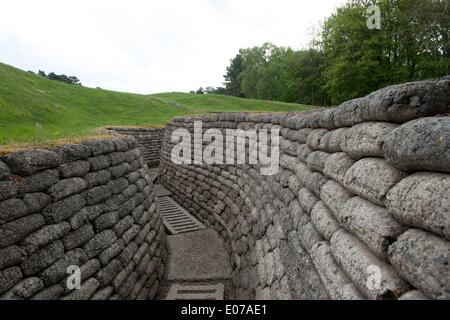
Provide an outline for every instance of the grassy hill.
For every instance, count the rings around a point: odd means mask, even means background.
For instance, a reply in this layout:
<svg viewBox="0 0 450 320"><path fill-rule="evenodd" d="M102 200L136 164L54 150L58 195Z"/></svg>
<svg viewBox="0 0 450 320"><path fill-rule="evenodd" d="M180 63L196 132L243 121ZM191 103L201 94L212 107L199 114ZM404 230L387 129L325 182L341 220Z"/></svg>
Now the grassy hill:
<svg viewBox="0 0 450 320"><path fill-rule="evenodd" d="M152 95L144 95L124 93L98 89L94 89L71 85L56 81L51 81L4 64L0 64L0 145L20 143L39 143L43 141L96 135L96 128L115 125L130 126L143 126L162 125L175 116L190 114L198 114L210 112L235 111L306 111L309 107L300 105L274 102L241 99L227 96L213 95L198 95L179 93L172 93Z"/></svg>
<svg viewBox="0 0 450 320"><path fill-rule="evenodd" d="M168 102L177 103L182 107L183 106L201 112L218 112L216 111L233 112L247 111L254 112L278 111L282 112L297 111L302 111L310 109L312 107L289 103L269 101L246 99L223 95L207 94L203 95L182 93L162 93L153 95L155 97L161 98Z"/></svg>

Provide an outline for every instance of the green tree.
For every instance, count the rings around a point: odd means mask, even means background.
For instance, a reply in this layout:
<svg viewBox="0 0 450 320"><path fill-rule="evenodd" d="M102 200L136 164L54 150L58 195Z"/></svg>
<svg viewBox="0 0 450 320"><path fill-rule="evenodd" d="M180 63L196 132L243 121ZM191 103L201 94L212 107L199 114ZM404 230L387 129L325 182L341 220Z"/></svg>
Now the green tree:
<svg viewBox="0 0 450 320"><path fill-rule="evenodd" d="M294 98L288 102L316 105L328 105L329 100L324 89L324 83L323 70L325 61L323 52L315 49L296 51L290 64L290 70L294 71L293 83L286 88L290 91L289 96Z"/></svg>
<svg viewBox="0 0 450 320"><path fill-rule="evenodd" d="M330 17L326 21L323 28L323 47L325 52L326 66L324 75L326 80L325 88L330 95L333 103L339 103L349 99L365 95L376 89L395 83L439 77L445 74L449 71L448 41L450 28L448 11L449 0L352 0L338 10ZM366 24L367 17L366 12L367 7L373 4L379 6L382 13L382 30L370 30Z"/></svg>
<svg viewBox="0 0 450 320"><path fill-rule="evenodd" d="M265 62L261 64L259 71L258 78L255 86L256 92L256 98L267 100L288 101L292 99L287 92L288 92L287 87L292 81L292 72L289 68L289 62L292 57L293 50L289 48L277 47L270 47L270 53L266 55Z"/></svg>
<svg viewBox="0 0 450 320"><path fill-rule="evenodd" d="M206 94L226 94L226 92L225 88L221 87L216 87L216 88L209 86L207 86L204 91L205 91Z"/></svg>
<svg viewBox="0 0 450 320"><path fill-rule="evenodd" d="M326 63L324 75L326 80L325 88L331 97L332 103L337 103L369 93L375 87L381 86L380 79L384 71L379 68L382 63L382 59L380 50L381 34L380 30L370 30L367 26L366 8L371 4L371 1L359 0L353 0L337 10L337 12L327 19L323 28L323 45Z"/></svg>
<svg viewBox="0 0 450 320"><path fill-rule="evenodd" d="M225 86L226 94L239 97L245 97L241 90L241 86L240 77L243 69L242 62L242 57L239 53L236 57L230 60L231 64L227 67L226 72L224 76L225 80Z"/></svg>
<svg viewBox="0 0 450 320"><path fill-rule="evenodd" d="M202 95L206 93L205 92L204 88L201 87L194 93Z"/></svg>
<svg viewBox="0 0 450 320"><path fill-rule="evenodd" d="M241 85L241 89L245 97L250 98L258 98L258 92L257 87L259 79L263 70L267 65L271 57L277 49L274 45L269 43L265 43L260 47L256 47L244 49L239 50L242 57L242 71L239 77Z"/></svg>
<svg viewBox="0 0 450 320"><path fill-rule="evenodd" d="M327 19L322 28L321 39L314 38L308 50L295 51L290 48L278 47L269 43L256 47L241 49L228 68L225 76L226 94L250 98L285 101L316 105L338 104L347 100L365 95L382 87L403 82L440 77L450 73L450 0L350 0ZM382 12L381 30L368 28L368 7L376 4Z"/></svg>
<svg viewBox="0 0 450 320"><path fill-rule="evenodd" d="M259 47L241 49L237 57L232 64L227 70L236 70L236 61L240 61L239 74L235 77L236 81L227 83L227 90L231 87L230 83L239 86L239 91L243 93L245 97L258 99L321 105L326 105L328 100L324 91L324 82L322 72L324 61L324 54L319 50L313 49L300 51L296 51L290 48L278 47L269 43L267 43ZM229 89L225 92L229 95Z"/></svg>

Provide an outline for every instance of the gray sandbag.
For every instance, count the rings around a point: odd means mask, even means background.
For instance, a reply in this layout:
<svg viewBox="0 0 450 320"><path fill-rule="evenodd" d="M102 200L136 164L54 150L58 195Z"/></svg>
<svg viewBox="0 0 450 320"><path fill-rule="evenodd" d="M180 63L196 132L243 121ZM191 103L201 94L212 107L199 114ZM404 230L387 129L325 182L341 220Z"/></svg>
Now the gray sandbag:
<svg viewBox="0 0 450 320"><path fill-rule="evenodd" d="M384 121L396 123L404 123L418 118L432 116L447 113L450 109L450 81L419 81L396 85L381 89L367 96L369 103L367 107L361 108L361 118L365 121Z"/></svg>
<svg viewBox="0 0 450 320"><path fill-rule="evenodd" d="M409 286L395 270L392 266L377 257L359 240L341 228L333 236L331 240L331 249L334 257L361 291L369 298L373 300L398 298L409 290ZM370 277L373 276L379 276L376 282L373 286ZM379 275L373 274L373 270L379 270Z"/></svg>
<svg viewBox="0 0 450 320"><path fill-rule="evenodd" d="M430 233L416 229L411 229L399 237L398 241L392 244L389 250L389 260L400 273L401 275L422 292L434 299L450 299L450 270L449 266L450 256L450 242L447 241Z"/></svg>
<svg viewBox="0 0 450 320"><path fill-rule="evenodd" d="M398 184L388 193L386 203L389 213L399 221L405 224L434 232L450 240L450 175L446 174L421 172L412 175L404 179Z"/></svg>
<svg viewBox="0 0 450 320"><path fill-rule="evenodd" d="M383 148L384 156L390 164L402 170L410 172L419 171L427 171L450 172L450 117L435 117L433 118L425 118L409 122L390 133L385 140L385 144Z"/></svg>
<svg viewBox="0 0 450 320"><path fill-rule="evenodd" d="M353 165L346 173L344 179L344 186L352 192L362 197L379 205L384 206L385 198L388 191L404 178L407 177L405 173L389 165L384 159L376 158L364 158Z"/></svg>
<svg viewBox="0 0 450 320"><path fill-rule="evenodd" d="M388 134L398 127L398 125L384 122L366 122L354 126L346 130L341 143L341 150L352 158L356 160L366 157L383 157L383 145Z"/></svg>

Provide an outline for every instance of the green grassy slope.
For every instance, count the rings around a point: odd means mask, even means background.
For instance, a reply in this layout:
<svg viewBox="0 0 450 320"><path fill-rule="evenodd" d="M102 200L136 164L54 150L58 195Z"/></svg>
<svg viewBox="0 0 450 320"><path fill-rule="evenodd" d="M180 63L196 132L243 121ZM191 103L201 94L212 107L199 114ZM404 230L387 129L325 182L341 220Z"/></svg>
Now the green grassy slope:
<svg viewBox="0 0 450 320"><path fill-rule="evenodd" d="M144 95L124 93L74 86L55 81L51 81L40 77L0 63L0 145L15 143L36 143L41 141L94 135L96 128L112 125L139 126L162 125L174 116L203 113L214 111L283 111L304 110L308 108L300 105L240 99L226 96L204 96L185 94L172 94Z"/></svg>
<svg viewBox="0 0 450 320"><path fill-rule="evenodd" d="M274 111L275 112L304 111L309 109L312 107L296 104L279 102L248 99L243 99L230 96L218 95L213 94L203 95L180 93L162 93L153 95L169 102L175 102L183 106L194 109L201 112L237 112L241 111L258 112Z"/></svg>

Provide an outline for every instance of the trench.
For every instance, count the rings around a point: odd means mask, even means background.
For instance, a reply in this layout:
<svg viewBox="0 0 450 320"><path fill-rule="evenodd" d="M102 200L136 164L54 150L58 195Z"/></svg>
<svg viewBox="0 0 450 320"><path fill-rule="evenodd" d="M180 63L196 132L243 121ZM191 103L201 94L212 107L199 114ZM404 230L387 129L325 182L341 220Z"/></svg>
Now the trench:
<svg viewBox="0 0 450 320"><path fill-rule="evenodd" d="M226 113L172 119L164 128L108 128L119 135L114 138L88 140L47 149L23 150L0 157L0 300L49 300L258 299L301 300L402 299L450 299L450 225L448 212L450 181L450 116L450 80L435 80L393 86L329 109L298 113ZM171 133L178 129L194 134L194 121L202 121L204 130L279 130L279 171L271 176L262 176L259 165L190 165L173 163L171 153L176 144ZM76 290L67 286L69 267L79 267L81 288Z"/></svg>
<svg viewBox="0 0 450 320"><path fill-rule="evenodd" d="M222 239L230 262L232 287L237 299L388 299L448 299L450 295L448 260L450 252L448 210L445 203L447 189L450 185L448 148L438 141L450 141L448 109L450 105L450 81L444 80L412 83L385 88L364 97L347 102L336 108L308 112L284 114L266 113L257 114L229 113L174 119L167 124L161 146L159 182L172 193L172 198ZM279 130L280 168L274 176L262 176L259 165L205 165L174 164L170 153L176 145L171 138L171 133L180 128L195 137L195 121L203 122L203 134L209 129L222 132L224 137L227 130ZM418 108L407 104L399 105L388 99L394 96L420 98L423 104ZM423 144L424 135L437 142ZM204 149L209 144L203 140Z"/></svg>
<svg viewBox="0 0 450 320"><path fill-rule="evenodd" d="M158 204L158 211L166 228L168 253L168 262L165 280L162 284L157 299L172 300L215 300L234 299L235 294L231 279L232 272L225 246L223 241L215 230L206 227L171 198L172 193L157 183L155 189L156 200Z"/></svg>

